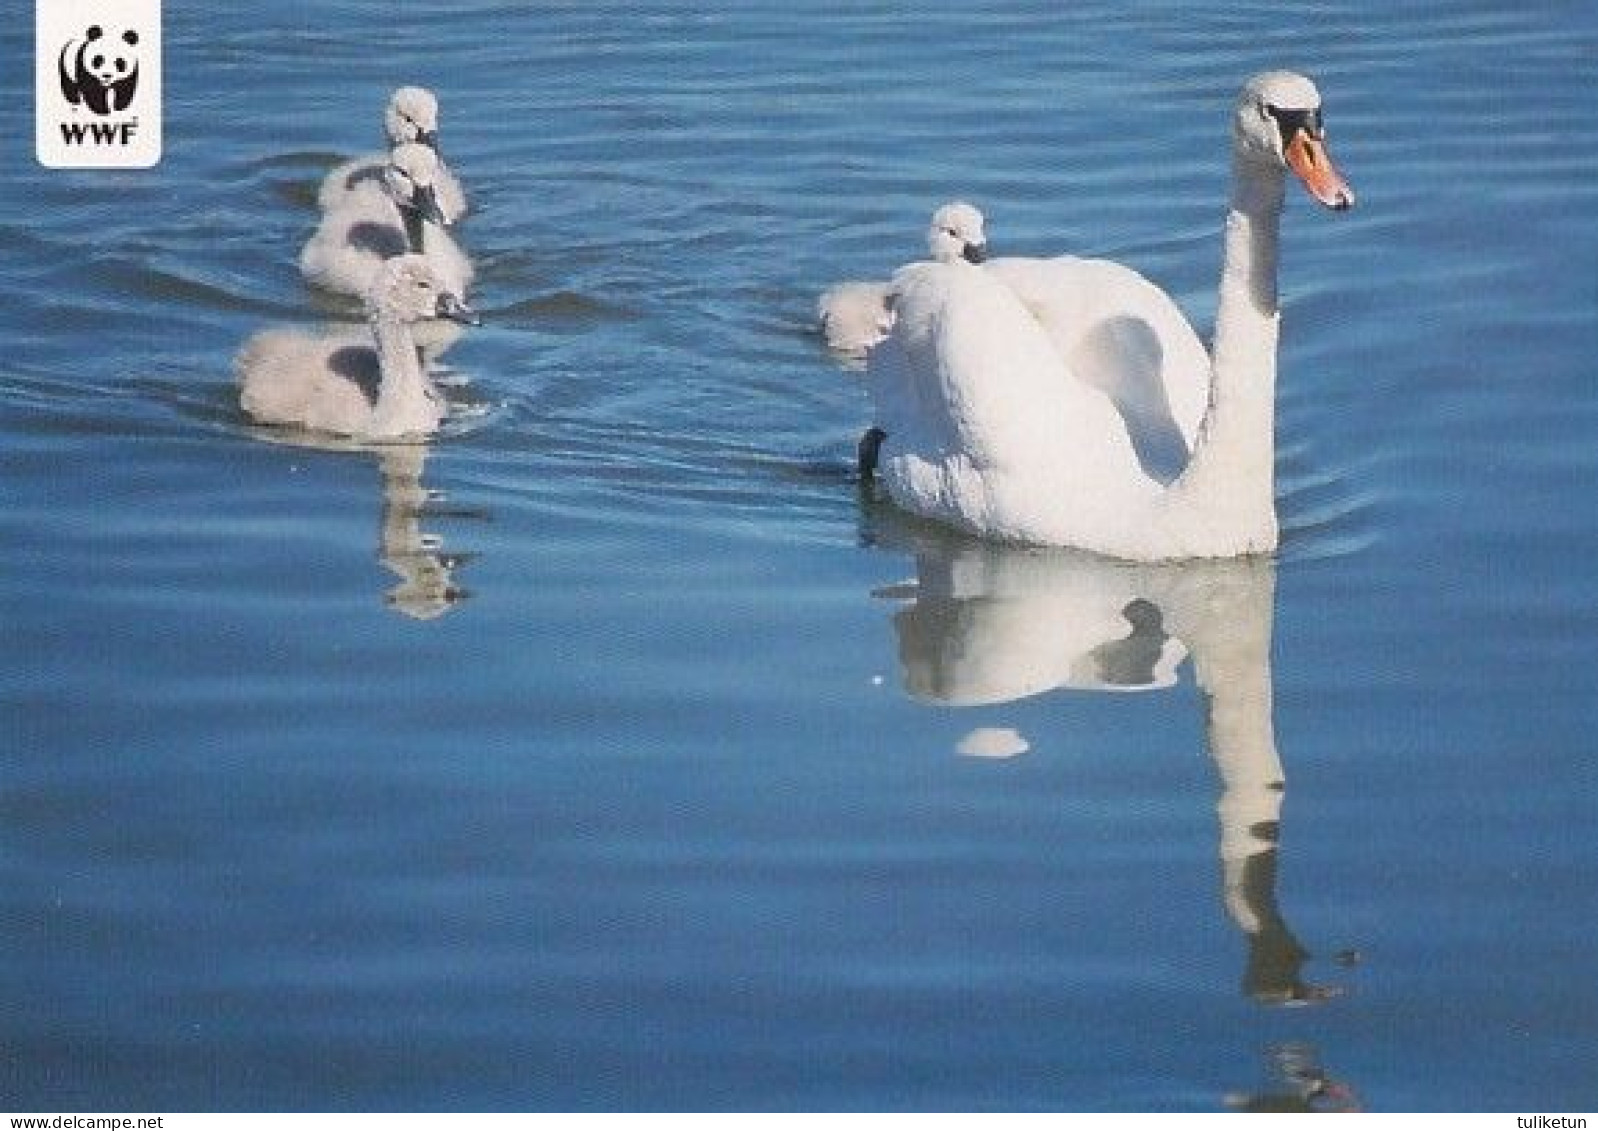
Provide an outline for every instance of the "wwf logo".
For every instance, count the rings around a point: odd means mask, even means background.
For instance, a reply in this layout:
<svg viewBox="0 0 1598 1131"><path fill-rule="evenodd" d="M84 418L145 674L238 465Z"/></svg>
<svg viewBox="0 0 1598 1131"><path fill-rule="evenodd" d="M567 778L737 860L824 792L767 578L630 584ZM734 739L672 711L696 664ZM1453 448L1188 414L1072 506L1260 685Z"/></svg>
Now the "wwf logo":
<svg viewBox="0 0 1598 1131"><path fill-rule="evenodd" d="M65 169L147 169L159 163L162 147L164 98L162 0L35 0L34 70L35 108L35 152L41 165Z"/></svg>
<svg viewBox="0 0 1598 1131"><path fill-rule="evenodd" d="M138 32L130 29L114 37L108 36L100 25L90 25L81 36L69 39L58 56L58 73L63 95L72 106L82 106L102 117L127 109L133 100L139 82Z"/></svg>

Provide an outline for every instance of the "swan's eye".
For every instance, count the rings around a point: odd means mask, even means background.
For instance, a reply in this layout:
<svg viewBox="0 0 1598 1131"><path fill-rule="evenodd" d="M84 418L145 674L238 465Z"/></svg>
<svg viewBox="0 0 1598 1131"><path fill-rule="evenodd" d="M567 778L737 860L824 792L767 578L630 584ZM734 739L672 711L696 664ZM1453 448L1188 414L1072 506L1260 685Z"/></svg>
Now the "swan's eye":
<svg viewBox="0 0 1598 1131"><path fill-rule="evenodd" d="M1300 130L1307 132L1312 138L1319 139L1324 136L1324 125L1320 108L1302 109L1282 109L1266 103L1264 107L1265 115L1276 121L1284 148L1289 145Z"/></svg>

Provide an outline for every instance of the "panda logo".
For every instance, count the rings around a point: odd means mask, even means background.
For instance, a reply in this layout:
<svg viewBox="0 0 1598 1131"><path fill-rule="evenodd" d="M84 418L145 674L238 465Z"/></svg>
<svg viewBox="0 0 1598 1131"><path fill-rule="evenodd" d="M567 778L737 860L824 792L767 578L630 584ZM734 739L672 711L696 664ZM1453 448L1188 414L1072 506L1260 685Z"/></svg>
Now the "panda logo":
<svg viewBox="0 0 1598 1131"><path fill-rule="evenodd" d="M99 25L90 25L82 37L69 40L62 50L57 63L63 96L74 106L83 105L97 115L104 116L127 109L133 99L138 83L139 65L135 50L139 41L138 32L125 30L117 40L109 39Z"/></svg>

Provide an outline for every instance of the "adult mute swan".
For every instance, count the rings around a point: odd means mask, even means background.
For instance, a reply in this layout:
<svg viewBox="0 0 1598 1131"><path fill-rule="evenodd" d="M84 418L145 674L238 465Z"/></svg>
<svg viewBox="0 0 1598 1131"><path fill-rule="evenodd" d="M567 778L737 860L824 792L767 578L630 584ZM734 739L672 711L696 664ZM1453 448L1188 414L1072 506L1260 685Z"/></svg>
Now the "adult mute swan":
<svg viewBox="0 0 1598 1131"><path fill-rule="evenodd" d="M1297 173L1313 196L1331 209L1347 209L1355 199L1326 152L1319 94L1309 79L1284 71L1251 78L1237 100L1233 120L1233 180L1212 356L1164 294L1127 270L1105 266L1084 272L1078 260L1024 261L990 270L963 263L911 265L895 276L893 333L871 353L868 382L878 420L861 443L861 471L875 475L893 501L908 510L997 540L1074 547L1134 560L1235 556L1272 550L1279 539L1274 503L1274 393L1278 333L1277 246L1286 171ZM1180 474L1167 484L1144 468L1112 391L1119 382L1159 386L1176 416L1186 410L1192 450ZM1194 414L1183 381L1204 388L1203 410ZM1078 372L1084 352L1096 358L1094 372Z"/></svg>
<svg viewBox="0 0 1598 1131"><path fill-rule="evenodd" d="M415 324L434 317L477 325L477 316L439 278L425 257L409 253L387 260L380 267L367 300L371 336L312 334L291 330L265 330L246 343L237 360L241 408L261 424L290 426L368 441L384 441L433 433L445 414L445 403L421 364L413 334Z"/></svg>
<svg viewBox="0 0 1598 1131"><path fill-rule="evenodd" d="M828 348L838 354L857 359L864 358L868 350L886 337L892 327L893 315L889 300L891 284L884 282L845 282L832 287L821 295L817 309L820 326ZM934 212L927 234L927 243L931 260L940 263L966 262L979 263L987 257L983 214L971 204L953 201Z"/></svg>
<svg viewBox="0 0 1598 1131"><path fill-rule="evenodd" d="M416 142L398 146L389 156L380 182L364 184L349 195L338 209L325 215L300 255L300 267L307 282L320 289L352 297L366 296L386 259L408 252L425 254L445 287L463 296L474 274L468 258L448 233L437 195L438 159L430 148Z"/></svg>
<svg viewBox="0 0 1598 1131"><path fill-rule="evenodd" d="M384 111L384 131L390 149L409 143L424 144L439 154L436 188L439 208L448 223L457 223L468 209L461 184L444 162L438 146L439 103L432 91L421 87L405 86L394 91ZM388 153L377 153L350 160L335 167L325 178L319 192L319 203L324 211L333 211L342 206L349 195L363 185L381 182Z"/></svg>

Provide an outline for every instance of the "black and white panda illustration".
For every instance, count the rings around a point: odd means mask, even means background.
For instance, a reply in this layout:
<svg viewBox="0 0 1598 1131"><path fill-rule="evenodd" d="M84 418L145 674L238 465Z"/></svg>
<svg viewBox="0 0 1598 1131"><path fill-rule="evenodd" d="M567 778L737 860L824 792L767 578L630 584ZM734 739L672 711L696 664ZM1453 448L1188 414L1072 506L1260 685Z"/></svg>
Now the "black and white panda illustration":
<svg viewBox="0 0 1598 1131"><path fill-rule="evenodd" d="M139 65L136 51L140 35L129 29L116 38L108 37L99 25L90 25L81 40L72 38L63 48L59 60L59 75L64 96L73 105L84 105L96 114L104 116L128 108L137 88Z"/></svg>

